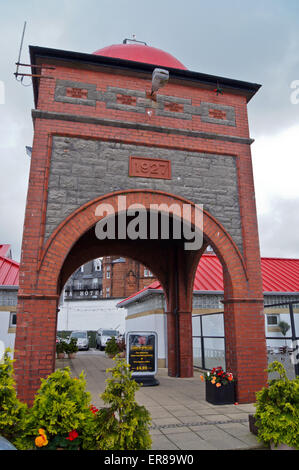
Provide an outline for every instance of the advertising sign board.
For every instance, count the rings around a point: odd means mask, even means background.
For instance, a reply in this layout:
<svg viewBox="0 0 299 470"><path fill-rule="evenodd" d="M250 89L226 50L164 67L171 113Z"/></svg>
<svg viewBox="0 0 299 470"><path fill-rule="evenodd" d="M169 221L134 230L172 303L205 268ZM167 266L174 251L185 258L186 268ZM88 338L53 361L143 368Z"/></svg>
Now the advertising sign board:
<svg viewBox="0 0 299 470"><path fill-rule="evenodd" d="M130 366L130 369L132 373L132 378L138 382L140 382L144 385L158 385L158 381L154 377L158 370L157 365L157 359L158 355L157 346L157 332L148 332L134 331L132 332L128 332L126 338L126 348L127 362Z"/></svg>

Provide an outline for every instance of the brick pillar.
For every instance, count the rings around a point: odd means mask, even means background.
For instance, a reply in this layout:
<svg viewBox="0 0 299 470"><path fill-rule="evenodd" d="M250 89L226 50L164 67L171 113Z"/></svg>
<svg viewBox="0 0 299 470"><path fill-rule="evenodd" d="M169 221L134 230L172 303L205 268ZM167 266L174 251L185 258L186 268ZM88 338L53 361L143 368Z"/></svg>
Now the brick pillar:
<svg viewBox="0 0 299 470"><path fill-rule="evenodd" d="M167 342L168 352L167 356L168 362L168 375L171 377L175 377L178 372L177 361L177 357L178 349L177 351L176 330L176 319L175 314L171 311L167 311Z"/></svg>
<svg viewBox="0 0 299 470"><path fill-rule="evenodd" d="M251 299L231 299L225 302L224 313L225 343L226 355L226 369L235 375L237 379L237 393L236 400L240 403L250 403L255 402L256 398L255 393L263 387L267 381L267 374L265 370L267 367L267 362L264 319L263 302Z"/></svg>
<svg viewBox="0 0 299 470"><path fill-rule="evenodd" d="M184 252L180 251L177 253L173 252L169 266L168 277L169 275L169 284L167 322L168 354L168 372L169 376L189 377L193 377L193 360L192 337L192 290L187 288L188 279L185 273L185 256Z"/></svg>
<svg viewBox="0 0 299 470"><path fill-rule="evenodd" d="M193 377L193 356L192 333L192 312L179 312L179 316L180 348L180 377Z"/></svg>
<svg viewBox="0 0 299 470"><path fill-rule="evenodd" d="M18 396L20 400L32 405L36 391L40 386L40 379L46 377L54 371L55 367L56 337L57 315L57 296L47 296L21 295L19 299L17 317L17 330L14 355L15 361L15 373Z"/></svg>

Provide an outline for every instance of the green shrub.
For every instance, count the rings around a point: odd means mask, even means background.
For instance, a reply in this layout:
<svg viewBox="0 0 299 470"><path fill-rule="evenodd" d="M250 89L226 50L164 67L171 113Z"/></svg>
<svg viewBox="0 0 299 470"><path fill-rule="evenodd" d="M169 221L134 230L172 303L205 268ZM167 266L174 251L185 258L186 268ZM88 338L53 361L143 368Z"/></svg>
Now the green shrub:
<svg viewBox="0 0 299 470"><path fill-rule="evenodd" d="M115 337L113 336L106 342L105 353L109 356L115 356L119 351L118 343L117 342Z"/></svg>
<svg viewBox="0 0 299 470"><path fill-rule="evenodd" d="M70 340L71 341L67 344L66 345L66 352L69 354L76 353L78 351L77 340L78 342L77 338L72 337Z"/></svg>
<svg viewBox="0 0 299 470"><path fill-rule="evenodd" d="M41 385L35 396L33 406L29 408L18 400L14 386L13 371L13 362L6 351L3 363L0 364L0 433L11 442L20 450L30 449L53 450L59 448L70 450L136 450L151 449L151 440L149 430L151 419L149 414L145 407L138 405L135 399L135 392L139 389L139 385L132 379L128 364L123 360L117 358L115 367L106 371L112 373L112 377L107 380L107 387L101 398L110 407L98 410L90 404L90 395L86 390L86 384L83 371L77 379L71 377L69 368L59 369L45 379L41 379Z"/></svg>
<svg viewBox="0 0 299 470"><path fill-rule="evenodd" d="M66 342L65 341L61 341L58 343L56 343L56 352L57 354L64 353L67 351L67 346L68 346Z"/></svg>
<svg viewBox="0 0 299 470"><path fill-rule="evenodd" d="M32 408L30 409L27 417L23 439L18 441L18 448L24 449L29 448L53 449L60 447L68 449L89 448L95 442L93 437L94 433L93 425L95 420L90 408L90 394L85 390L86 384L83 373L77 378L71 378L69 368L57 370L45 379L41 379L41 386L36 394Z"/></svg>
<svg viewBox="0 0 299 470"><path fill-rule="evenodd" d="M9 356L10 349L6 349L3 360L0 364L0 434L14 444L17 438L22 434L24 418L27 411L27 405L19 401L16 394L15 385L15 381L13 375L13 361Z"/></svg>
<svg viewBox="0 0 299 470"><path fill-rule="evenodd" d="M268 368L268 372L278 372L280 376L278 379L274 379L269 382L269 386L264 388L256 394L257 400L255 417L258 430L258 440L266 444L272 443L276 446L282 443L299 450L299 376L292 380L288 379L283 365L277 361L273 361Z"/></svg>
<svg viewBox="0 0 299 470"><path fill-rule="evenodd" d="M135 399L135 392L141 387L131 377L130 366L123 360L115 357L116 367L106 370L112 374L111 378L107 379L107 387L101 397L105 404L110 407L99 410L96 416L96 420L97 424L96 429L96 433L97 448L101 450L145 450L151 448L151 439L149 431L151 420L149 413L144 406L138 405Z"/></svg>

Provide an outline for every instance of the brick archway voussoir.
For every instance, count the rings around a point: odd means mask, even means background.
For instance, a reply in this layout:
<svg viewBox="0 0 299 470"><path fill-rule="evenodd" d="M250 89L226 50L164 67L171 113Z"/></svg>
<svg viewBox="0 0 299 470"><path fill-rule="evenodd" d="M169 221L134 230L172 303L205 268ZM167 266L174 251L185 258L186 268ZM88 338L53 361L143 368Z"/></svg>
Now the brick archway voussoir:
<svg viewBox="0 0 299 470"><path fill-rule="evenodd" d="M177 203L182 209L184 204L191 204L191 221L195 226L195 204L185 198L161 191L147 190L127 190L107 194L85 204L68 216L54 231L46 243L40 259L37 293L55 294L57 290L57 285L60 272L67 255L76 242L102 218L96 215L96 209L101 204L111 204L115 214L119 213L119 196L126 196L126 207L135 204L139 204L149 210L153 204L166 204L170 206ZM240 252L230 236L218 221L203 209L203 235L213 246L222 263L226 266L231 278L234 295L240 297L246 295L247 288L246 275L246 270L242 256Z"/></svg>

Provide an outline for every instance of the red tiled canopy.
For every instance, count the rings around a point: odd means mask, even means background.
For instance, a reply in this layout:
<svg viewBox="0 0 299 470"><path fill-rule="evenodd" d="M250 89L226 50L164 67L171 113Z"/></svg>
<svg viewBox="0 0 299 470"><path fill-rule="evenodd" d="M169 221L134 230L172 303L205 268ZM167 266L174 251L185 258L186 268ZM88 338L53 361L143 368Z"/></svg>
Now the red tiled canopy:
<svg viewBox="0 0 299 470"><path fill-rule="evenodd" d="M287 293L299 292L299 259L271 258L261 258L261 265L263 285L263 292L266 293L268 292ZM221 264L216 255L210 254L206 254L202 256L197 269L193 289L195 291L202 291L213 292L218 291L223 292L223 276ZM117 305L121 306L122 302L132 299L143 292L149 290L157 291L162 289L161 285L157 280L151 285L122 301Z"/></svg>
<svg viewBox="0 0 299 470"><path fill-rule="evenodd" d="M10 259L7 255L10 250L10 245L0 245L0 286L19 286L19 263Z"/></svg>

